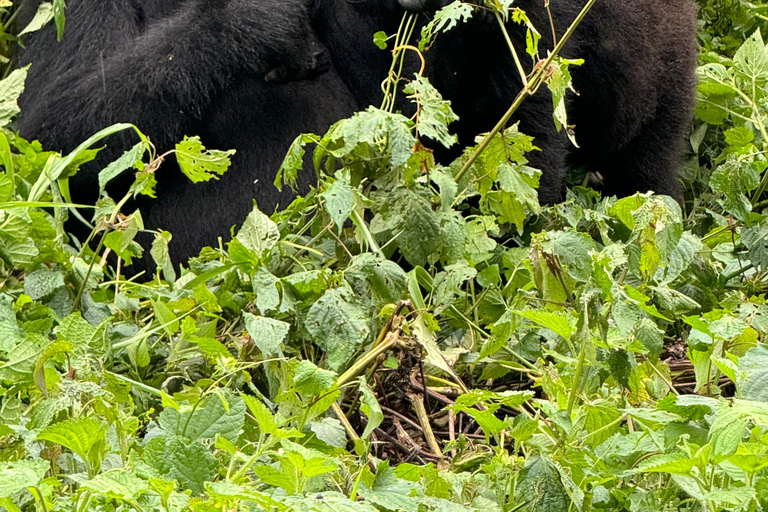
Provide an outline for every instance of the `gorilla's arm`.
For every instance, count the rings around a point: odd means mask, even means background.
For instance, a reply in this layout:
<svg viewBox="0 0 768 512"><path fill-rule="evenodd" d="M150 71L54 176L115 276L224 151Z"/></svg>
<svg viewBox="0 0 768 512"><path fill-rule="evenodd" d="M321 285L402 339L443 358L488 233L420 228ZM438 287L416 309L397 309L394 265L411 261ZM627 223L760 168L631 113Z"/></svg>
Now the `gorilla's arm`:
<svg viewBox="0 0 768 512"><path fill-rule="evenodd" d="M209 106L212 99L225 89L228 81L242 74L268 77L289 74L295 76L314 71L323 48L314 39L303 0L280 0L276 2L260 0L187 0L169 17L153 23L140 35L98 61L80 63L82 67L74 69L56 78L46 87L40 97L26 102L31 107L22 115L21 130L23 135L40 138L43 143L55 147L59 139L85 138L98 129L116 122L132 122L148 133L161 149L180 139Z"/></svg>

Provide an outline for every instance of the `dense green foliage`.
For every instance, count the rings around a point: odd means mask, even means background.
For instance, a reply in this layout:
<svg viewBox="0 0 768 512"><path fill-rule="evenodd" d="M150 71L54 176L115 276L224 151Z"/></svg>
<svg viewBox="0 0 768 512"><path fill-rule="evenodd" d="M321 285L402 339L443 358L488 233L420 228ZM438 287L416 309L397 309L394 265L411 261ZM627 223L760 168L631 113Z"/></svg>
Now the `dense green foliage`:
<svg viewBox="0 0 768 512"><path fill-rule="evenodd" d="M408 78L404 93L419 106L412 120L391 110L391 99L334 125L326 135L302 135L291 149L275 183L291 185L307 151L312 151L320 180L312 192L270 217L255 208L230 242L206 250L179 270L168 259L168 232L157 233L151 252L158 266L156 275L126 281L119 270L141 251L132 238L143 228L140 212L122 210L132 194L153 194L158 161L150 142L137 131L137 146L100 173L102 187L121 172L135 172L136 182L126 198L105 198L80 213L95 224L92 248L67 240L63 222L70 215L67 181L109 132L134 128L119 124L97 134L70 155L52 153L13 134L12 123L25 72L17 69L0 83L0 355L0 511L275 511L557 511L762 510L768 506L768 203L768 47L761 35L768 26L768 4L731 0L702 0L698 118L691 134L692 157L683 172L686 202L648 194L616 200L576 185L561 205L541 209L536 196L539 172L525 165L534 143L512 125L493 137L484 152L470 162L473 147L449 167L438 166L420 140L450 143L453 114L425 77ZM191 180L205 181L228 170L227 152L207 151L192 137L177 145L176 156ZM457 2L424 33L427 40L470 11ZM549 76L557 99L566 91L568 62L554 58ZM397 48L401 35L378 34L376 44ZM107 252L120 256L120 267L107 266ZM488 2L503 10L512 2Z"/></svg>

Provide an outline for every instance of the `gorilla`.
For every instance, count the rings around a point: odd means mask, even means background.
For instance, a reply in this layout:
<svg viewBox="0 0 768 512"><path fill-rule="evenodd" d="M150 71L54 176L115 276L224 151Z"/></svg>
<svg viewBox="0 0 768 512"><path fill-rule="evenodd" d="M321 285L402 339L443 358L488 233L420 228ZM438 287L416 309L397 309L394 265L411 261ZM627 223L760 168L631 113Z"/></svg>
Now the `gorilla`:
<svg viewBox="0 0 768 512"><path fill-rule="evenodd" d="M279 192L271 184L292 140L301 132L323 133L333 122L352 114L358 105L340 79L310 27L308 6L301 0L69 0L64 38L58 43L53 26L29 35L17 58L20 65L31 63L25 91L20 98L19 133L27 139L39 139L46 149L69 151L100 129L117 122L132 122L151 138L161 155L186 135L199 135L207 148L236 149L231 168L219 181L194 185L168 160L158 170L157 199L138 198L134 204L140 208L147 229L164 229L172 232L171 254L175 263L196 255L203 246L213 244L251 211L253 198L264 212L292 200L289 191ZM133 132L111 136L96 165L87 166L71 179L71 192L75 203L92 204L98 197L97 171L138 141ZM26 0L19 15L22 24L32 18L39 2ZM114 198L121 198L130 182L126 178L109 189ZM89 231L74 220L67 227L83 240ZM140 268L154 268L146 250Z"/></svg>
<svg viewBox="0 0 768 512"><path fill-rule="evenodd" d="M406 10L418 13L421 24L449 0L70 0L63 40L57 43L52 26L29 37L18 63L33 63L21 101L20 133L40 140L46 148L70 150L97 130L115 122L133 122L149 135L162 153L185 135L200 135L206 147L237 150L231 170L216 184L194 185L166 163L158 178L158 201L137 200L148 229L163 228L174 233L171 252L177 262L192 256L245 217L254 198L265 211L291 196L278 193L270 183L291 141L301 131L319 132L356 109L381 102L381 82L389 70L392 54L377 49L371 41L376 31L395 33ZM564 197L566 169L583 168L602 178L601 188L608 194L627 195L645 189L681 197L677 175L692 114L696 57L696 9L693 0L598 0L564 50L564 57L585 58L585 65L571 69L578 95L569 95L569 120L576 125L577 150L553 124L551 96L543 89L524 102L514 119L542 150L531 155L531 164L543 170L539 193L542 203L555 203ZM471 20L440 36L428 53L426 75L451 103L460 118L454 127L462 145L470 144L476 134L490 130L523 86L503 36L493 16L478 7ZM524 10L541 33L540 54L555 46L545 0L517 0L514 5ZM558 0L550 5L555 33L559 38L587 0ZM96 167L85 169L72 179L73 201L90 203L97 197ZM508 31L519 54L525 56L525 33L510 22ZM133 144L126 140L110 141L111 159ZM19 17L30 20L35 2L27 0ZM457 153L437 153L444 161Z"/></svg>
<svg viewBox="0 0 768 512"><path fill-rule="evenodd" d="M697 12L694 0L598 0L564 48L563 57L584 59L584 65L570 68L577 96L569 93L567 103L569 122L575 124L575 135L580 148L573 147L566 134L555 129L551 96L544 87L522 104L512 121L520 121L520 131L535 137L534 143L542 150L529 155L532 165L543 170L538 196L543 203L554 203L564 199L566 170L582 168L603 179L599 186L605 194L624 196L649 190L682 198L676 170L681 167L693 113L695 86ZM523 85L495 16L477 7L472 18L438 37L436 43L425 53L427 77L451 104L459 119L453 126L462 147L471 144L476 134L489 131L506 111ZM371 43L374 33L383 29L389 36L397 31L405 9L420 13L422 27L434 10L451 2L448 0L313 0L313 25L322 43L326 45L337 70L360 105L381 102L381 81L391 65L391 54L379 50ZM557 37L561 37L587 0L555 0L550 3L552 22L544 0L516 0L512 6L522 8L542 36L539 47L541 56L554 47L551 25ZM522 60L526 56L525 29L509 21L507 30Z"/></svg>

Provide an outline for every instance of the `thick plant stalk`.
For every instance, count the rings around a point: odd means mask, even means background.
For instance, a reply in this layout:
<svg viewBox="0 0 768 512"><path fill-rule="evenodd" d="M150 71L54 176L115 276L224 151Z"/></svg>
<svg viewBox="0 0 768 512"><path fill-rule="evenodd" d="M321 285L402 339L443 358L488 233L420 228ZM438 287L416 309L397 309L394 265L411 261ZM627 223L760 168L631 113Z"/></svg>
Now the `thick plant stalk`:
<svg viewBox="0 0 768 512"><path fill-rule="evenodd" d="M412 313L414 309L410 301L401 301L387 323L382 330L374 345L373 349L356 362L345 372L337 380L337 387L341 387L363 373L370 363L375 360L378 356L387 352L399 343L400 326L402 321L401 315L402 309L407 309Z"/></svg>
<svg viewBox="0 0 768 512"><path fill-rule="evenodd" d="M424 396L420 393L407 393L408 397L410 400L420 424L426 441L433 453L442 459L443 453L431 427L428 414L427 413L424 402Z"/></svg>

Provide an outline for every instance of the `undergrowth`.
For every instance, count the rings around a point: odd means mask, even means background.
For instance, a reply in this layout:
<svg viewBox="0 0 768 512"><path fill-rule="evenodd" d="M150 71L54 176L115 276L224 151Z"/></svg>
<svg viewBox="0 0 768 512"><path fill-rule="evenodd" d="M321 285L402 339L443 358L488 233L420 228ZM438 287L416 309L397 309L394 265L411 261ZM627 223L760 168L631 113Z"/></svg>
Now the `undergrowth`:
<svg viewBox="0 0 768 512"><path fill-rule="evenodd" d="M644 193L619 200L576 186L561 205L540 208L536 193L540 172L526 165L533 141L511 125L487 136L450 166L437 165L422 140L450 143L453 113L425 77L400 77L419 114L410 119L394 111L393 100L338 122L325 135L302 134L291 148L275 183L291 186L301 168L305 151L312 151L319 178L316 189L270 217L255 207L231 241L174 269L168 254L169 233L158 232L150 251L158 266L155 275L128 280L105 262L111 252L126 264L142 250L132 239L143 227L139 213L122 210L129 196L153 193L158 160L150 141L130 125L115 125L97 134L67 156L21 138L11 128L26 71L14 70L0 84L0 383L0 510L17 511L423 511L758 511L768 506L768 231L768 49L762 37L768 6L744 1L702 0L698 109L691 137L691 158L682 173L687 198L683 206L667 197ZM103 197L94 208L79 210L96 224L91 245L81 246L67 237L63 222L70 216L66 177L93 156L91 146L118 130L136 130L138 144L100 174L101 187L120 173L133 172L137 180L126 198ZM182 170L196 181L227 171L227 152L209 151L192 137L175 148ZM546 68L557 98L566 92L568 63L553 55ZM468 9L456 3L431 28L439 32ZM376 43L396 48L403 35L379 34Z"/></svg>

